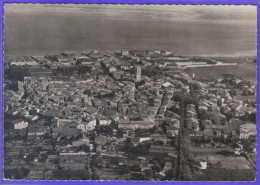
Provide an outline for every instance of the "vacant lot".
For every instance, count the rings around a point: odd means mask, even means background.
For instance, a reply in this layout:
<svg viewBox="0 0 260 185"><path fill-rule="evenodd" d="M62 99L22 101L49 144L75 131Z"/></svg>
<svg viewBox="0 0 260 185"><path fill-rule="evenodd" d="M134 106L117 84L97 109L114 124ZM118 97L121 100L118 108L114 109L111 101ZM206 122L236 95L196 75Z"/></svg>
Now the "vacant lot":
<svg viewBox="0 0 260 185"><path fill-rule="evenodd" d="M256 79L257 71L255 67L255 71L253 71L247 68L244 68L240 66L211 66L209 67L200 67L188 68L184 70L190 75L195 74L195 77L200 78L219 78L223 77L223 74L231 74L236 77L241 77L245 78L250 77L255 77Z"/></svg>

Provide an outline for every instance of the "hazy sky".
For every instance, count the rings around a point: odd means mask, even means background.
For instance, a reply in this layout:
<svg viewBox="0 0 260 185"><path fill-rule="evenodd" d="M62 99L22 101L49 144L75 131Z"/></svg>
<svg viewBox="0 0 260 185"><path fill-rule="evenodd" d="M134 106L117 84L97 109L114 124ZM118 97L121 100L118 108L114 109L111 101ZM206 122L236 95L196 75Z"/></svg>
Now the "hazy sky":
<svg viewBox="0 0 260 185"><path fill-rule="evenodd" d="M29 13L33 14L42 13L62 13L69 14L73 13L84 14L100 14L111 17L115 17L119 15L123 16L124 18L129 17L128 19L131 19L131 15L138 14L142 15L143 18L156 19L164 19L197 20L222 20L226 21L239 20L256 20L256 15L257 11L256 6L218 5L152 5L108 5L100 4L102 5L74 4L5 4L5 13Z"/></svg>
<svg viewBox="0 0 260 185"><path fill-rule="evenodd" d="M177 54L198 55L229 54L256 55L257 35L257 11L256 6L198 5L91 5L81 4L77 5L69 4L5 4L5 51L10 53L15 52L26 53L58 51L72 49L87 49L89 48L107 50L122 49L140 49L163 50L175 51Z"/></svg>

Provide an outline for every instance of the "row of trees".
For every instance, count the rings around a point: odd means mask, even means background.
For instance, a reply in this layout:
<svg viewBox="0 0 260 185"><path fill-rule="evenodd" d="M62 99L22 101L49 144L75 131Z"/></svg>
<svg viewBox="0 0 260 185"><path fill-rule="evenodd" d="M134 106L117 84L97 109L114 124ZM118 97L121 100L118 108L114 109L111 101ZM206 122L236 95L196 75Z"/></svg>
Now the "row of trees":
<svg viewBox="0 0 260 185"><path fill-rule="evenodd" d="M90 176L87 170L67 170L57 169L52 172L53 178L57 180L69 180L67 179L74 180L89 180L90 178Z"/></svg>
<svg viewBox="0 0 260 185"><path fill-rule="evenodd" d="M4 178L9 179L22 179L26 178L30 171L28 168L21 167L23 168L6 169L5 167L4 172Z"/></svg>
<svg viewBox="0 0 260 185"><path fill-rule="evenodd" d="M184 181L191 180L191 172L189 162L191 158L191 155L189 149L189 137L187 131L184 127L185 107L186 100L182 97L181 98L181 110L180 123L180 127L178 137L178 145L177 168L176 173L175 180L179 180Z"/></svg>
<svg viewBox="0 0 260 185"><path fill-rule="evenodd" d="M25 76L29 76L30 73L29 72L28 68L14 65L15 66L12 66L4 71L5 72L4 76L5 74L5 79L7 79L13 81L23 81Z"/></svg>
<svg viewBox="0 0 260 185"><path fill-rule="evenodd" d="M60 67L55 70L53 70L54 75L57 75L70 76L74 74L78 74L80 75L85 74L91 71L91 68L87 66L75 66L71 67Z"/></svg>
<svg viewBox="0 0 260 185"><path fill-rule="evenodd" d="M127 141L126 140L125 145L123 149L124 152L130 155L136 155L141 156L139 155L144 155L148 154L150 146L151 146L151 142L144 142L140 143L136 146L135 146L131 143Z"/></svg>

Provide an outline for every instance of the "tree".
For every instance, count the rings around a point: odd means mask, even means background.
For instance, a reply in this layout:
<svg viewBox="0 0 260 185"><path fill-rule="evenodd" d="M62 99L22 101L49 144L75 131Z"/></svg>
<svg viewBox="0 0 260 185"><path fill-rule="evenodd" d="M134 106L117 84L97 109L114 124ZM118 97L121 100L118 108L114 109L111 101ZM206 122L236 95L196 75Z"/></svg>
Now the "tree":
<svg viewBox="0 0 260 185"><path fill-rule="evenodd" d="M22 167L22 168L5 169L4 170L4 178L9 179L22 179L26 178L30 171L30 169Z"/></svg>
<svg viewBox="0 0 260 185"><path fill-rule="evenodd" d="M152 144L148 143L143 142L143 143L138 144L136 148L137 152L137 154L143 155L148 154L149 150L149 149L151 145Z"/></svg>
<svg viewBox="0 0 260 185"><path fill-rule="evenodd" d="M90 152L90 147L85 144L81 145L77 148L77 152L78 151Z"/></svg>
<svg viewBox="0 0 260 185"><path fill-rule="evenodd" d="M154 100L154 99L150 99L148 100L149 102L149 106L153 106L152 107L155 105Z"/></svg>
<svg viewBox="0 0 260 185"><path fill-rule="evenodd" d="M119 170L121 174L128 174L129 172L129 168L128 167L124 165L125 166L119 166Z"/></svg>
<svg viewBox="0 0 260 185"><path fill-rule="evenodd" d="M219 99L217 99L217 106L222 106L222 101L219 97Z"/></svg>
<svg viewBox="0 0 260 185"><path fill-rule="evenodd" d="M206 120L210 117L209 113L205 110L200 110L198 113L198 118L202 120Z"/></svg>
<svg viewBox="0 0 260 185"><path fill-rule="evenodd" d="M256 112L254 112L248 115L249 122L250 121L251 121L255 123L256 123L256 117L257 119Z"/></svg>
<svg viewBox="0 0 260 185"><path fill-rule="evenodd" d="M122 129L118 129L117 132L117 137L122 138L123 136L123 130Z"/></svg>
<svg viewBox="0 0 260 185"><path fill-rule="evenodd" d="M174 171L174 167L173 169L167 170L165 173L165 180L174 180L174 179L175 175L174 177L175 172Z"/></svg>
<svg viewBox="0 0 260 185"><path fill-rule="evenodd" d="M188 181L192 179L189 165L186 163L185 162L183 169L183 173L182 171L183 175L183 180Z"/></svg>
<svg viewBox="0 0 260 185"><path fill-rule="evenodd" d="M94 180L100 180L100 177L97 171L95 170L94 170L91 176L91 179Z"/></svg>
<svg viewBox="0 0 260 185"><path fill-rule="evenodd" d="M131 180L145 180L145 177L140 173L132 173L131 176Z"/></svg>
<svg viewBox="0 0 260 185"><path fill-rule="evenodd" d="M172 98L174 101L180 102L182 98L182 95L178 94L174 94Z"/></svg>
<svg viewBox="0 0 260 185"><path fill-rule="evenodd" d="M243 144L243 149L247 152L251 152L252 148L251 147L251 142L249 140L243 139L242 141L241 139L242 146Z"/></svg>
<svg viewBox="0 0 260 185"><path fill-rule="evenodd" d="M44 64L43 66L48 69L51 69L51 66L48 64Z"/></svg>
<svg viewBox="0 0 260 185"><path fill-rule="evenodd" d="M112 135L113 133L113 129L110 127L112 126L102 125L100 127L99 125L98 131L99 133L107 135Z"/></svg>
<svg viewBox="0 0 260 185"><path fill-rule="evenodd" d="M154 145L158 145L159 146L164 145L164 142L160 140L158 140L154 142Z"/></svg>
<svg viewBox="0 0 260 185"><path fill-rule="evenodd" d="M230 91L230 95L235 96L236 96L236 90L233 88L231 88Z"/></svg>
<svg viewBox="0 0 260 185"><path fill-rule="evenodd" d="M145 81L143 80L140 81L135 83L135 87L136 89L140 86L144 85L145 83Z"/></svg>
<svg viewBox="0 0 260 185"><path fill-rule="evenodd" d="M90 96L91 95L91 91L92 90L88 89L84 91L83 94Z"/></svg>
<svg viewBox="0 0 260 185"><path fill-rule="evenodd" d="M229 120L233 118L235 118L235 113L234 112L230 110L230 112L229 110L226 114L226 118Z"/></svg>
<svg viewBox="0 0 260 185"><path fill-rule="evenodd" d="M23 81L25 76L29 76L30 74L28 68L17 66L12 66L8 69L5 69L5 75L8 77L5 79L10 79L12 81Z"/></svg>

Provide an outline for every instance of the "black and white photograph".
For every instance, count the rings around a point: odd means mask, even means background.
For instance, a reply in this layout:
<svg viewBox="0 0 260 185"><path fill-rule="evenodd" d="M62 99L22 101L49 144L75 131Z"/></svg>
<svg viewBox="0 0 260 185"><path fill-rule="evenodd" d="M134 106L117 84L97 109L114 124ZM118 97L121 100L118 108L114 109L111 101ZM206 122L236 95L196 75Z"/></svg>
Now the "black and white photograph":
<svg viewBox="0 0 260 185"><path fill-rule="evenodd" d="M257 6L249 5L207 5L87 4L36 4L4 3L4 91L3 178L9 180L101 180L124 181L256 181L257 90Z"/></svg>

